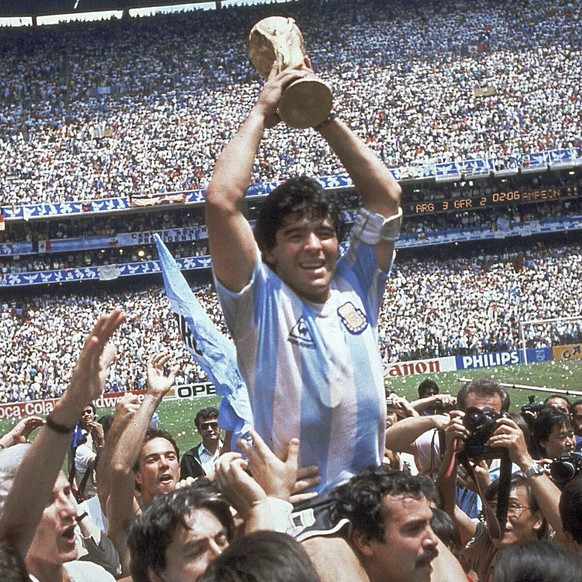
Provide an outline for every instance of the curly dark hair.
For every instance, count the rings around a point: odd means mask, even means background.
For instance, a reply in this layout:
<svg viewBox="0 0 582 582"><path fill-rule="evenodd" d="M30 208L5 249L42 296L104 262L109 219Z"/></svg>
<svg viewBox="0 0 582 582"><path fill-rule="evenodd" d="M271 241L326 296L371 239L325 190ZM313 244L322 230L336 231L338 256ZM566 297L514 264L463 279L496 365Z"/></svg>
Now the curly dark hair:
<svg viewBox="0 0 582 582"><path fill-rule="evenodd" d="M226 537L230 542L234 533L234 524L229 505L219 491L207 479L201 479L192 486L174 490L166 495L158 495L132 525L129 532L128 543L131 559L130 569L133 582L151 582L149 570L161 574L166 568L166 550L171 543L176 529L180 526L189 530L188 518L195 510L206 509L215 515L226 531Z"/></svg>
<svg viewBox="0 0 582 582"><path fill-rule="evenodd" d="M200 582L317 582L319 578L307 554L299 542L287 534L271 531L260 531L245 535L235 541L219 556L212 562L200 579Z"/></svg>
<svg viewBox="0 0 582 582"><path fill-rule="evenodd" d="M429 478L417 475L413 476L406 472L389 469L385 465L369 467L360 472L346 483L336 488L333 492L335 502L333 510L337 518L347 518L355 529L359 530L369 538L383 542L385 537L384 517L389 517L383 501L387 495L405 495L420 499L435 488L427 485Z"/></svg>
<svg viewBox="0 0 582 582"><path fill-rule="evenodd" d="M290 215L296 213L301 217L306 216L317 218L324 217L329 217L339 239L341 235L342 224L340 219L339 206L333 194L323 188L315 179L304 176L292 178L279 185L269 194L261 208L255 227L255 237L262 253L274 248L276 244L276 235L286 218Z"/></svg>

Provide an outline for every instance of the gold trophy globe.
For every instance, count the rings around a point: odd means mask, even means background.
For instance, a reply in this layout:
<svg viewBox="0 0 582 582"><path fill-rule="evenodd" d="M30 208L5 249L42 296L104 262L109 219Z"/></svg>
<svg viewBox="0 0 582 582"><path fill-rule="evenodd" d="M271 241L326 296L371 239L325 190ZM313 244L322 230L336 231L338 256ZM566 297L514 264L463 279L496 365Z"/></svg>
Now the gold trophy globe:
<svg viewBox="0 0 582 582"><path fill-rule="evenodd" d="M304 63L305 53L302 34L292 18L277 16L272 16L261 20L252 29L249 35L249 58L261 77L268 79L273 63L276 62L278 72ZM294 82L285 89L279 104L278 113L282 120L291 127L300 129L319 126L331 112L333 101L332 92L326 84L314 75Z"/></svg>

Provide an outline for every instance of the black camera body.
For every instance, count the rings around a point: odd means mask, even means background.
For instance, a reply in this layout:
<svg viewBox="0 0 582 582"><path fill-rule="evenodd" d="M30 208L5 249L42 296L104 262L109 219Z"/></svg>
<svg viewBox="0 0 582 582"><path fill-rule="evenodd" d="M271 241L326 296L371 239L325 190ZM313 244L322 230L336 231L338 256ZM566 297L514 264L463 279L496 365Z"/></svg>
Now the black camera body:
<svg viewBox="0 0 582 582"><path fill-rule="evenodd" d="M582 453L578 452L571 452L569 453L565 453L559 458L554 460L550 465L550 474L552 478L557 484L563 484L577 475L582 469Z"/></svg>
<svg viewBox="0 0 582 582"><path fill-rule="evenodd" d="M465 440L464 450L469 458L482 457L498 457L505 449L498 447L497 448L488 446L487 441L491 438L497 427L497 420L506 416L506 413L500 413L488 407L481 409L474 407L470 407L465 410L465 415L462 422L469 432L469 436Z"/></svg>
<svg viewBox="0 0 582 582"><path fill-rule="evenodd" d="M535 414L536 414L546 407L545 403L539 402L530 402L530 403L522 405L521 408L521 413L525 413L528 412Z"/></svg>

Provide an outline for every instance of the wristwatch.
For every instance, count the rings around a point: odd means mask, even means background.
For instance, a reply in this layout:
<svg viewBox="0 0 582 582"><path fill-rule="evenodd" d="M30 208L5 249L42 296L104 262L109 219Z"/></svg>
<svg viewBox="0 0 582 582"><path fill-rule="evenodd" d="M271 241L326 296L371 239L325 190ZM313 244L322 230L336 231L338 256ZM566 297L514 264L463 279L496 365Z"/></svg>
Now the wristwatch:
<svg viewBox="0 0 582 582"><path fill-rule="evenodd" d="M545 472L542 464L538 461L534 460L531 466L527 470L523 471L524 477L529 478L537 476L542 474Z"/></svg>

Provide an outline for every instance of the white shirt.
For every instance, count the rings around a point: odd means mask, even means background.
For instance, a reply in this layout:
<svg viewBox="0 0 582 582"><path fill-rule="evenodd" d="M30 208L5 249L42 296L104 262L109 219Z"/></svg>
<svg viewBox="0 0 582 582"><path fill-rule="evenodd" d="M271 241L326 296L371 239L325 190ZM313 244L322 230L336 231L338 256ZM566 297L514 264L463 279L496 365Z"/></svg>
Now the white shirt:
<svg viewBox="0 0 582 582"><path fill-rule="evenodd" d="M100 566L91 562L75 560L75 561L67 562L62 566L71 580L71 582L115 582L115 578ZM29 576L32 582L43 582L43 579L38 579L31 574Z"/></svg>

